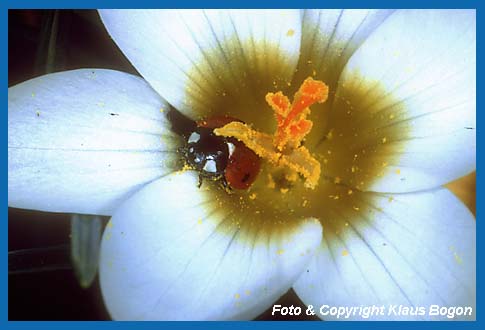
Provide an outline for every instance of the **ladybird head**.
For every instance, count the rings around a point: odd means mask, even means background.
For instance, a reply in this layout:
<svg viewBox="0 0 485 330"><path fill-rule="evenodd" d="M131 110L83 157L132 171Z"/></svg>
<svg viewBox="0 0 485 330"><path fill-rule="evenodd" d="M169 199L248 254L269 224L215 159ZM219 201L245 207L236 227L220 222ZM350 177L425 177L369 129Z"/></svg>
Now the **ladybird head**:
<svg viewBox="0 0 485 330"><path fill-rule="evenodd" d="M225 139L217 136L213 133L213 129L204 127L196 127L187 138L186 155L186 160L189 165L197 170L205 177L218 177L223 176L228 163L229 155L229 147Z"/></svg>
<svg viewBox="0 0 485 330"><path fill-rule="evenodd" d="M228 123L241 121L228 116L217 116L206 118L197 122L193 121L171 107L166 116L172 125L172 130L183 137L185 141L185 146L183 150L185 160L188 166L198 171L201 177L221 180L224 186L228 186L235 189L248 189L256 179L260 169L260 158L250 149L243 143L234 138L218 136L214 133L214 129L222 127Z"/></svg>

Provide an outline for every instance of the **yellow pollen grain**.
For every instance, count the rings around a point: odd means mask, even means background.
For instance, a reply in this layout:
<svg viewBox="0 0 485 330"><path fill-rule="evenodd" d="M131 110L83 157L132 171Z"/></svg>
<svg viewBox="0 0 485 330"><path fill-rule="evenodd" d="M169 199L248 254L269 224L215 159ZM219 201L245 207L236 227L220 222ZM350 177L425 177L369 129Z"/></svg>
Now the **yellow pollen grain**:
<svg viewBox="0 0 485 330"><path fill-rule="evenodd" d="M384 138L383 136L382 141L383 144L387 142L387 138L385 136Z"/></svg>
<svg viewBox="0 0 485 330"><path fill-rule="evenodd" d="M348 227L349 225L348 221L347 223L346 221L345 226Z"/></svg>
<svg viewBox="0 0 485 330"><path fill-rule="evenodd" d="M276 184L272 175L269 173L267 176L268 180L267 187L271 189L274 189L276 186Z"/></svg>
<svg viewBox="0 0 485 330"><path fill-rule="evenodd" d="M453 253L455 261L459 264L463 264L461 263L463 262L461 257L455 252Z"/></svg>
<svg viewBox="0 0 485 330"><path fill-rule="evenodd" d="M412 66L407 66L405 69L406 73L412 73L414 71L414 67Z"/></svg>
<svg viewBox="0 0 485 330"><path fill-rule="evenodd" d="M179 172L183 172L194 169L190 166L191 165L185 164L184 165L180 170Z"/></svg>
<svg viewBox="0 0 485 330"><path fill-rule="evenodd" d="M390 120L394 119L395 115L394 117L394 114L390 114L392 115L389 115L389 119L392 119Z"/></svg>
<svg viewBox="0 0 485 330"><path fill-rule="evenodd" d="M289 190L289 188L280 188L280 192L284 194L286 194Z"/></svg>
<svg viewBox="0 0 485 330"><path fill-rule="evenodd" d="M293 29L289 29L286 34L289 38L290 37L294 35L295 31Z"/></svg>
<svg viewBox="0 0 485 330"><path fill-rule="evenodd" d="M164 111L164 108L160 108L159 112L160 111L162 113L164 113L165 109Z"/></svg>
<svg viewBox="0 0 485 330"><path fill-rule="evenodd" d="M390 196L388 199L389 202L392 202L394 199L394 197Z"/></svg>
<svg viewBox="0 0 485 330"><path fill-rule="evenodd" d="M113 222L111 221L109 221L107 225L108 228L112 228L113 226Z"/></svg>
<svg viewBox="0 0 485 330"><path fill-rule="evenodd" d="M240 299L240 294L238 293L237 292L234 296L235 299Z"/></svg>
<svg viewBox="0 0 485 330"><path fill-rule="evenodd" d="M401 175L401 170L399 169L397 169L396 168L395 173L399 175L400 173Z"/></svg>
<svg viewBox="0 0 485 330"><path fill-rule="evenodd" d="M290 182L296 182L299 176L298 177L298 172L294 171L289 171L289 172L285 174L285 178Z"/></svg>
<svg viewBox="0 0 485 330"><path fill-rule="evenodd" d="M455 246L450 246L449 248L450 250L453 254L455 261L459 264L460 264L464 261L462 259L456 251L454 247Z"/></svg>
<svg viewBox="0 0 485 330"><path fill-rule="evenodd" d="M308 204L308 200L304 199L306 200L303 200L302 205L304 207L306 207Z"/></svg>
<svg viewBox="0 0 485 330"><path fill-rule="evenodd" d="M256 193L253 193L249 195L249 198L252 200L256 199L257 196Z"/></svg>
<svg viewBox="0 0 485 330"><path fill-rule="evenodd" d="M342 256L348 256L349 254L348 250L344 249L341 253Z"/></svg>
<svg viewBox="0 0 485 330"><path fill-rule="evenodd" d="M275 252L279 255L285 254L283 253L286 252L282 249L280 249Z"/></svg>
<svg viewBox="0 0 485 330"><path fill-rule="evenodd" d="M334 180L334 183L337 184L341 183L341 178L340 177L336 177Z"/></svg>
<svg viewBox="0 0 485 330"><path fill-rule="evenodd" d="M353 209L357 211L361 210L360 209L359 207L355 206L353 206Z"/></svg>
<svg viewBox="0 0 485 330"><path fill-rule="evenodd" d="M349 189L348 191L348 195L354 194L353 193L352 189Z"/></svg>
<svg viewBox="0 0 485 330"><path fill-rule="evenodd" d="M197 221L197 222L199 225L202 224L203 221L202 218L199 218Z"/></svg>
<svg viewBox="0 0 485 330"><path fill-rule="evenodd" d="M251 293L250 290L245 290L245 294L248 295L252 294Z"/></svg>

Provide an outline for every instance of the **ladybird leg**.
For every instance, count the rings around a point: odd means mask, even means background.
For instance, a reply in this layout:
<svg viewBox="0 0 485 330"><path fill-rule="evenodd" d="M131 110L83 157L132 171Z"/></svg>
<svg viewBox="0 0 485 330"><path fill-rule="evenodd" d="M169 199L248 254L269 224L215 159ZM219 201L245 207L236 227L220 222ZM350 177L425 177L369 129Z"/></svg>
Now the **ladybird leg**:
<svg viewBox="0 0 485 330"><path fill-rule="evenodd" d="M181 147L177 148L177 153L181 155L183 155L184 158L186 158L187 152L187 148L185 147Z"/></svg>
<svg viewBox="0 0 485 330"><path fill-rule="evenodd" d="M201 174L199 174L198 179L198 188L200 188L203 182L203 178Z"/></svg>
<svg viewBox="0 0 485 330"><path fill-rule="evenodd" d="M232 188L229 184L227 180L226 181L225 177L222 177L221 179L221 183L226 192L231 194L232 192L233 194L233 190Z"/></svg>

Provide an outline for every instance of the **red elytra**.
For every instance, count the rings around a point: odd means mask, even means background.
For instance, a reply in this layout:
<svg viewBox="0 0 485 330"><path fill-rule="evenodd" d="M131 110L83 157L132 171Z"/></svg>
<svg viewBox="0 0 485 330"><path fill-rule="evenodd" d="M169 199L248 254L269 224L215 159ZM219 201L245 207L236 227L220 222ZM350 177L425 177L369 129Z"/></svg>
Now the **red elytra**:
<svg viewBox="0 0 485 330"><path fill-rule="evenodd" d="M244 143L234 139L229 139L230 142L234 144L235 149L231 156L229 157L227 166L225 170L225 179L230 186L235 189L248 189L256 179L260 169L260 159L254 151L246 147ZM197 122L197 126L211 128L220 128L231 122L235 121L242 122L242 121L232 117L226 116L216 116L204 119Z"/></svg>

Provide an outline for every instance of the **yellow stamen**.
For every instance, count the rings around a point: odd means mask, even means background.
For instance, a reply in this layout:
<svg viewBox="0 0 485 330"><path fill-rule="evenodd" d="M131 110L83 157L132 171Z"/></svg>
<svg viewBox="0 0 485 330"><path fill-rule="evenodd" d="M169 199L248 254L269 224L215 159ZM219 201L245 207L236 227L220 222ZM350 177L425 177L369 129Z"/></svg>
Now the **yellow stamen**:
<svg viewBox="0 0 485 330"><path fill-rule="evenodd" d="M220 128L214 129L214 134L229 137L233 137L241 141L261 157L278 167L285 167L302 175L306 179L304 187L315 189L321 173L320 164L301 143L304 138L311 130L313 123L306 118L310 113L310 106L315 103L322 103L328 98L328 86L309 77L303 83L297 93L295 93L293 103L281 92L266 94L266 100L274 111L277 124L277 129L274 135L265 134L254 130L242 122L232 122Z"/></svg>

